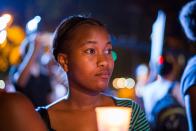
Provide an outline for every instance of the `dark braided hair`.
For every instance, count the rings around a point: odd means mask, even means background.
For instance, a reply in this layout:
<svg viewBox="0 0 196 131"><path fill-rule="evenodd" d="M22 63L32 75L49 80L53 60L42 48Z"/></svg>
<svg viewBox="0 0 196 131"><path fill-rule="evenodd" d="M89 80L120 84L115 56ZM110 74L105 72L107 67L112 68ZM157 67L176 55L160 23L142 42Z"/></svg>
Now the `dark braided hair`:
<svg viewBox="0 0 196 131"><path fill-rule="evenodd" d="M85 24L92 25L100 26L105 28L106 29L105 25L103 24L99 21L95 19L88 17L80 15L76 15L78 16L71 16L63 20L56 29L54 34L53 45L53 54L56 60L59 53L67 53L69 48L70 48L69 42L68 42L72 34L73 30L80 26L81 25Z"/></svg>

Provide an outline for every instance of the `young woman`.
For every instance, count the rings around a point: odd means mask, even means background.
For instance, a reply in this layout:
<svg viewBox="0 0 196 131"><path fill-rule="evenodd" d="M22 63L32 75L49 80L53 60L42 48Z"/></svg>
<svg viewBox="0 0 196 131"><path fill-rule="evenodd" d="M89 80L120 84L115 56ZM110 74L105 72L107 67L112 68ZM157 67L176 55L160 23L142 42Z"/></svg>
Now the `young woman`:
<svg viewBox="0 0 196 131"><path fill-rule="evenodd" d="M112 52L112 46L110 36L105 26L100 22L92 18L81 16L73 16L66 19L60 24L56 30L53 43L53 53L55 58L60 65L67 74L69 83L69 98L61 100L44 108L40 108L39 111L44 118L49 129L59 131L97 131L96 115L95 110L96 107L109 106L124 106L133 108L132 119L130 125L130 130L149 130L149 126L144 113L138 105L131 100L125 99L121 99L109 96L107 96L102 93L108 86L109 81L113 71L114 63L111 52Z"/></svg>

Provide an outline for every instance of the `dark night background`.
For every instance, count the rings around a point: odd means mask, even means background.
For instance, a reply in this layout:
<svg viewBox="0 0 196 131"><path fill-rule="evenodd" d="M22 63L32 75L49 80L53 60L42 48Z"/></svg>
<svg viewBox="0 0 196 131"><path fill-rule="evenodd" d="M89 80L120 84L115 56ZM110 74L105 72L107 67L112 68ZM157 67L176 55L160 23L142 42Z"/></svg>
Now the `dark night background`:
<svg viewBox="0 0 196 131"><path fill-rule="evenodd" d="M166 23L164 43L164 50L172 52L176 54L184 54L187 59L191 55L196 52L184 35L184 34L178 20L178 16L180 8L189 0L1 0L0 9L0 13L6 12L6 11L11 13L15 16L14 23L20 25L24 28L27 21L32 18L36 15L40 15L42 19L39 29L40 30L54 31L55 28L59 23L62 19L68 16L76 14L89 14L94 17L97 18L107 25L110 31L115 37L114 44L114 48L118 54L118 58L114 72L116 76L125 76L134 77L134 70L137 64L145 62L148 63L149 59L150 51L150 37L152 25L157 15L157 11L161 9L166 13Z"/></svg>

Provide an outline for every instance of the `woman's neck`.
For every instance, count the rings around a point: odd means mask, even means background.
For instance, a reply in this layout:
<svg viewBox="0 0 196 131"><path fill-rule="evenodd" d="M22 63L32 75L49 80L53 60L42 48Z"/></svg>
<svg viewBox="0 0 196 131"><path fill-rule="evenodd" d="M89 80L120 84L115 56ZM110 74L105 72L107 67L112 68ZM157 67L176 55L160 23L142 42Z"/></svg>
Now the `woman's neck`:
<svg viewBox="0 0 196 131"><path fill-rule="evenodd" d="M68 100L67 100L69 103L71 108L76 109L91 109L96 107L97 106L101 106L103 103L103 95L100 93L91 93L83 92L77 89L73 88L70 89L70 94Z"/></svg>

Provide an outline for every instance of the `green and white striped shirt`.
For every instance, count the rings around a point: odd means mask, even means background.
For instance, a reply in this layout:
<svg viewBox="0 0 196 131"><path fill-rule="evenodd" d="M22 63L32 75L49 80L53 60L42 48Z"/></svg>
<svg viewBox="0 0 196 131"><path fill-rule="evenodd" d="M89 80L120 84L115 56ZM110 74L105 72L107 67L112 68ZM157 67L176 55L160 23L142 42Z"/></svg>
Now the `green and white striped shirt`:
<svg viewBox="0 0 196 131"><path fill-rule="evenodd" d="M132 114L131 121L129 129L129 131L150 131L150 129L149 124L147 120L144 112L138 104L137 104L133 101L129 99L123 98L121 98L113 97L114 101L115 101L117 106L129 107L132 108Z"/></svg>
<svg viewBox="0 0 196 131"><path fill-rule="evenodd" d="M128 107L132 108L132 114L130 124L129 131L150 131L149 123L148 122L145 115L144 111L142 110L140 106L130 99L122 98L112 97L112 98L114 101L116 105L117 106ZM45 106L47 107L40 107L36 110L38 111L45 122L48 128L48 131L55 131L55 130L51 128L50 122L48 114L47 109L49 106Z"/></svg>

